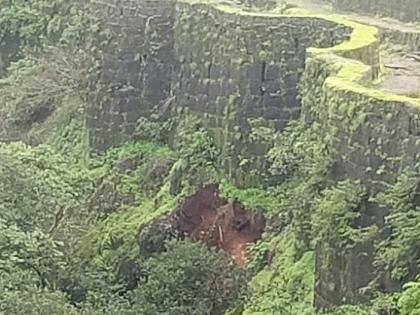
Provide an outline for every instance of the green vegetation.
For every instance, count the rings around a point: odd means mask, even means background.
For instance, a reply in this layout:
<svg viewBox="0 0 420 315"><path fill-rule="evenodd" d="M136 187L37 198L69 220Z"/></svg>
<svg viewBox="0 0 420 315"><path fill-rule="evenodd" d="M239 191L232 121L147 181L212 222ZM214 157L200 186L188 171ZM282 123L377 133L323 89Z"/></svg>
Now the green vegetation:
<svg viewBox="0 0 420 315"><path fill-rule="evenodd" d="M420 258L420 239L418 229L420 222L420 215L418 202L420 195L420 178L418 172L408 172L400 175L396 183L388 188L384 193L379 194L378 199L379 203L390 210L389 214L386 218L387 225L390 230L389 236L377 246L378 253L377 260L378 265L391 272L393 278L397 280L403 280L410 276L410 270L417 269L417 263Z"/></svg>
<svg viewBox="0 0 420 315"><path fill-rule="evenodd" d="M415 315L419 314L420 307L419 302L420 304L420 287L419 280L415 282L409 282L404 286L404 290L398 302L399 310L400 308L401 315Z"/></svg>
<svg viewBox="0 0 420 315"><path fill-rule="evenodd" d="M86 117L89 106L99 106L91 96L101 90L91 85L96 73L95 58L102 55L101 47L108 38L82 1L46 0L0 0L0 41L8 50L0 65L0 315L135 315L224 315L380 315L384 314L420 315L420 177L418 164L406 170L403 156L391 156L385 149L399 128L404 128L407 146L418 146L414 141L418 118L412 112L408 123L404 112L416 109L418 101L377 91L360 85L376 74L377 29L334 17L327 19L354 29L351 40L331 48L310 49L300 86L303 114L300 119L290 122L280 134L259 119L249 119L251 143L270 147L259 169L238 153L238 170L225 172L221 150L229 152L235 144L219 139L220 134L206 124L207 116L199 118L187 112L164 119L153 116L139 119L132 140L96 156L91 153ZM173 233L155 253L141 245L142 232L152 228L154 223L177 210L186 199L206 185L219 183L220 196L228 201L237 200L246 208L264 213L268 225L261 240L248 246L248 266L238 266L222 251ZM374 265L373 280L366 287L349 289L366 292L363 302L343 300L324 308L315 304L321 280L334 289L337 281L349 281L347 262L358 248L368 251L355 253L369 257ZM265 17L277 16L275 12L246 11L213 1L222 12ZM340 169L365 159L376 169ZM321 277L341 258L345 263L327 278L338 277L330 282ZM262 50L258 55L265 68L272 58L271 51ZM163 231L149 233L155 242L167 239ZM295 17L319 19L323 17L303 14ZM241 138L240 128L233 127L235 136ZM236 112L227 114L229 120L240 114ZM392 121L401 115L405 122ZM195 62L193 71L201 67ZM253 177L252 185L245 179ZM383 222L377 218L385 213Z"/></svg>
<svg viewBox="0 0 420 315"><path fill-rule="evenodd" d="M133 292L134 298L139 306L137 313L150 315L159 314L174 314L191 315L212 314L216 315L221 314L230 307L235 306L242 292L246 280L244 271L234 266L230 259L222 253L209 250L200 244L195 244L188 241L176 241L167 243L166 252L147 261L145 265L148 279L146 283Z"/></svg>
<svg viewBox="0 0 420 315"><path fill-rule="evenodd" d="M209 249L203 245L178 241L168 243L166 251L142 261L137 252L136 237L138 228L158 216L175 208L177 198L170 196L165 183L156 183L160 188L158 209L150 191L157 187L141 188L142 181L147 175L145 167L158 156L171 158L173 154L169 149L149 144L133 144L112 151L89 170L44 145L33 148L17 143L0 146L0 224L1 228L0 243L2 250L0 255L1 285L0 311L10 314L160 314L169 310L182 314L221 314L234 305L242 295L246 283L245 272L234 265L224 253ZM103 182L113 176L120 179L111 191L103 191ZM124 281L142 281L139 287L122 295L127 285ZM124 271L123 262L131 258L137 275L130 274L133 270ZM121 194L121 203L106 204L117 199L108 193ZM113 213L99 213L108 207ZM102 180L101 186L94 185L97 180Z"/></svg>
<svg viewBox="0 0 420 315"><path fill-rule="evenodd" d="M89 28L89 16L85 10L82 10L81 2L70 2L62 0L55 0L51 1L43 0L34 0L26 1L24 0L10 1L5 0L2 4L2 8L0 16L0 21L1 37L3 41L12 38L22 43L24 47L34 52L36 52L50 42L56 43L62 41L82 41Z"/></svg>

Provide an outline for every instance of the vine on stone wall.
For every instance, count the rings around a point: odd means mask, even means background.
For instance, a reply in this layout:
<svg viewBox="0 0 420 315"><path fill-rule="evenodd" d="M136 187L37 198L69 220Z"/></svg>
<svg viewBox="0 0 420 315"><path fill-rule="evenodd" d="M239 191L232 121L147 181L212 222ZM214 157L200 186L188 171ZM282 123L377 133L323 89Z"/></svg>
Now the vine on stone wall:
<svg viewBox="0 0 420 315"><path fill-rule="evenodd" d="M324 244L335 244L340 247L351 246L366 239L370 234L370 229L363 230L355 226L355 221L359 215L357 209L364 197L366 193L365 189L360 184L349 181L340 182L335 186L327 189L322 193L322 197L317 203L312 220L312 224L315 241Z"/></svg>
<svg viewBox="0 0 420 315"><path fill-rule="evenodd" d="M391 185L384 193L380 193L377 197L377 201L384 207L389 208L389 213L386 217L386 227L390 232L388 237L377 245L377 264L390 271L393 278L398 280L402 280L409 276L413 277L418 272L420 256L420 233L419 229L420 223L420 172L403 172L399 177L395 184Z"/></svg>

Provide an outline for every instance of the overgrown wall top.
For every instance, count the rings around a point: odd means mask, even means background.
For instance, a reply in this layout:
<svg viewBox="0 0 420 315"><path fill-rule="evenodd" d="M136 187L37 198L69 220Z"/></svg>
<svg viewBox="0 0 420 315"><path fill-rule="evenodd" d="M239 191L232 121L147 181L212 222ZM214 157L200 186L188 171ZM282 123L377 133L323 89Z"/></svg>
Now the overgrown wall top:
<svg viewBox="0 0 420 315"><path fill-rule="evenodd" d="M318 308L328 308L339 304L365 302L370 298L362 289L368 287L371 281L377 278L382 289L386 291L394 291L401 284L391 281L388 274L378 272L374 265L375 253L374 242L386 238L385 220L388 210L373 202L371 198L384 191L387 185L394 183L398 174L405 170L414 170L420 158L420 101L367 88L363 86L372 74L372 66L356 61L370 50L366 44L365 51L361 48L359 56L352 53L350 45L347 55L353 55L356 60L346 59L316 50L308 60L302 86L304 108L302 113L320 124L324 130L325 140L333 156L333 165L329 177L334 182L350 179L359 182L367 188L368 194L359 209L360 216L356 224L361 228L376 226L378 230L372 237L349 248L341 247L337 244L319 243L316 252L316 274L315 303Z"/></svg>

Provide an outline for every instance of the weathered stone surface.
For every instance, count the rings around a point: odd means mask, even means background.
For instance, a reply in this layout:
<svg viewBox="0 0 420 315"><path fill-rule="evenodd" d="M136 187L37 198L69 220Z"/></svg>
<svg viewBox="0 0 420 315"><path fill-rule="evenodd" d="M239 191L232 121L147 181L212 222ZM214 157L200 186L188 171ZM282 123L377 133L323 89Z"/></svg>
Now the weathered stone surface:
<svg viewBox="0 0 420 315"><path fill-rule="evenodd" d="M253 129L249 122L250 119L263 119L264 125L275 131L281 131L291 120L299 117L300 109L297 86L305 66L306 48L313 46L324 47L332 46L348 38L349 28L322 19L279 16L258 16L234 14L227 13L207 5L195 5L178 3L175 22L175 55L177 59L177 69L174 73L172 88L178 106L188 108L190 114L201 116L209 129L221 129L223 134L217 133L217 138L225 139L217 144L221 153L219 162L231 176L241 182L250 182L250 178L242 178L257 169L264 168L263 158L270 144L253 140L251 134ZM241 168L237 167L244 160L250 161ZM254 150L262 145L266 149Z"/></svg>
<svg viewBox="0 0 420 315"><path fill-rule="evenodd" d="M101 94L107 95L92 102L88 120L91 145L95 151L101 152L130 138L139 117L150 117L153 108L161 108L169 97L177 108L182 107L188 109L188 113L199 117L207 127L219 138L218 147L221 152L219 164L234 178L242 183L251 179L242 177L264 167L265 163L263 157L270 145L251 137L252 129L248 119L263 119L265 127L278 131L283 129L289 121L298 117L300 112L297 86L305 66L306 48L313 46L320 47L329 47L349 38L350 28L317 17L261 16L226 12L211 5L159 0L149 1L142 0L120 1L94 1L95 13L113 33L112 41L99 62L102 70L99 82ZM237 167L244 160L250 161L242 164L246 169ZM254 146L261 149L247 151Z"/></svg>
<svg viewBox="0 0 420 315"><path fill-rule="evenodd" d="M349 82L327 84L323 76L327 73L333 77L326 59L308 61L304 79L304 93L309 96L304 98L303 112L306 117L315 112L320 115L316 119L331 139L328 150L332 153L333 164L328 177L333 183L345 180L357 181L367 189L367 195L358 209L359 216L352 226L358 228L376 227L377 231L371 238L359 242L353 247L346 247L339 244L319 243L316 248L315 306L328 309L341 304L356 304L366 302L372 297L365 291L374 280L383 292L393 292L402 284L391 280L389 273L377 269L374 263L375 257L375 243L386 238L389 232L385 226L385 218L389 213L389 209L379 206L372 197L385 190L388 185L394 183L398 175L405 170L414 171L420 158L419 108L417 100L404 98L373 90L361 89Z"/></svg>
<svg viewBox="0 0 420 315"><path fill-rule="evenodd" d="M397 174L406 169L413 169L420 159L419 103L403 100L371 90L361 84L377 77L379 70L378 42L373 32L367 35L365 26L354 33L360 37L352 44L325 53L306 55L308 47L330 47L349 38L350 28L324 19L311 16L260 15L254 12L222 10L211 5L163 0L95 1L96 13L113 33L113 40L99 62L102 69L99 81L99 91L108 97L92 100L88 120L92 148L100 152L133 136L136 120L142 116L148 117L154 107L166 106L168 98L176 106L174 115L189 115L200 118L205 127L212 133L220 151L219 164L236 183L251 185L255 171L264 169L267 165L265 154L271 143L258 133L262 130L270 135L283 130L289 121L303 114L308 120L315 119L320 129L325 129L326 137L333 137L328 148L332 153L334 164L329 176L332 182L348 179L360 181L367 188L369 197L374 196L395 180ZM360 207L360 219L355 223L357 227L376 225L379 231L374 239L361 243L350 249L340 248L334 244L318 244L316 251L316 270L315 303L318 308L326 308L345 303L359 303L367 300L368 296L362 294L364 288L378 275L374 267L374 241L384 237L384 219L389 211L366 199ZM379 274L380 284L384 291L392 291L397 284L391 282L386 274ZM377 8L384 3L383 11L390 3L377 0L362 3ZM303 92L303 108L298 95L298 83L302 78L304 73ZM339 70L346 67L339 77L333 77ZM417 36L412 46L418 46ZM376 12L363 7L359 10Z"/></svg>
<svg viewBox="0 0 420 315"><path fill-rule="evenodd" d="M148 117L154 107L162 104L169 96L173 63L173 29L174 7L175 1L169 0L93 0L92 5L93 14L98 17L102 23L102 28L109 30L111 40L105 51L100 52L98 62L100 69L100 75L95 91L100 97L91 101L91 105L88 111L88 122L91 146L94 151L101 152L112 146L117 145L129 139L134 133L136 122L141 116Z"/></svg>
<svg viewBox="0 0 420 315"><path fill-rule="evenodd" d="M242 0L243 3L251 7L264 8L274 8L278 3L278 1L274 0Z"/></svg>
<svg viewBox="0 0 420 315"><path fill-rule="evenodd" d="M415 22L420 20L420 0L333 0L334 7L338 9L358 12L365 13L377 14L378 15L387 16L398 19L402 21Z"/></svg>
<svg viewBox="0 0 420 315"><path fill-rule="evenodd" d="M385 103L373 105L376 109L368 117L366 122L352 135L342 133L338 135L335 147L336 153L330 178L335 181L340 181L348 179L358 181L368 189L368 195L358 210L360 215L356 223L357 227L362 228L373 226L378 226L378 232L374 239L361 243L350 249L339 248L337 244L318 244L316 252L316 284L315 305L320 308L327 308L346 303L355 303L368 302L371 296L363 292L363 288L367 288L373 279L379 279L377 284L383 292L393 292L400 288L401 283L392 280L389 274L381 272L374 266L375 254L374 242L387 237L388 232L385 226L385 218L389 213L389 209L381 207L376 203L369 200L369 198L386 189L387 185L394 183L398 175L405 170L415 170L415 166L420 159L420 138L418 121L416 127L410 127L410 121L418 115L418 111L403 104ZM416 275L408 275L412 278Z"/></svg>
<svg viewBox="0 0 420 315"><path fill-rule="evenodd" d="M9 34L4 34L0 42L0 76L4 75L10 63L19 59L19 55L21 42L20 38L17 36L13 36Z"/></svg>

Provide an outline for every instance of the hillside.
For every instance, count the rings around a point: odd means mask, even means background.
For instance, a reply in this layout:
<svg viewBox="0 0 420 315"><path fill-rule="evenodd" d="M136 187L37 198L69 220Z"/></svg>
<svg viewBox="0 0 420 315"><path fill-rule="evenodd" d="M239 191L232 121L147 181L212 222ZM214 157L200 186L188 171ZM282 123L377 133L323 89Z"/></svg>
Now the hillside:
<svg viewBox="0 0 420 315"><path fill-rule="evenodd" d="M0 0L0 315L322 315L420 315L420 47L420 0L76 0Z"/></svg>

